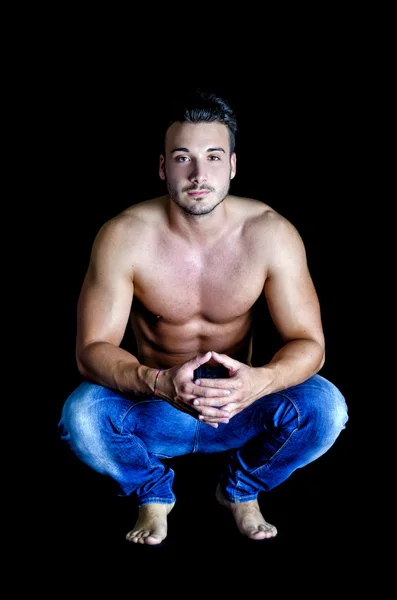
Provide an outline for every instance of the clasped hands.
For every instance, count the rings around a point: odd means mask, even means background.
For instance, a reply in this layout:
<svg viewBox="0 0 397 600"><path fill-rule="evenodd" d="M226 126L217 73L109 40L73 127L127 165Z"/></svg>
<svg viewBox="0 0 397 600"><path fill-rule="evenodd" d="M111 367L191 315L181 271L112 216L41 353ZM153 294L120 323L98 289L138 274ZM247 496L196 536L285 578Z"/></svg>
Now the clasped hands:
<svg viewBox="0 0 397 600"><path fill-rule="evenodd" d="M203 355L199 355L183 364L163 371L164 376L163 381L159 381L160 396L169 401L177 408L192 415L199 420L217 429L219 423L228 423L231 418L240 412L262 395L263 383L263 369L251 367L224 354L209 351ZM200 366L212 359L229 370L229 378L194 379L194 371Z"/></svg>

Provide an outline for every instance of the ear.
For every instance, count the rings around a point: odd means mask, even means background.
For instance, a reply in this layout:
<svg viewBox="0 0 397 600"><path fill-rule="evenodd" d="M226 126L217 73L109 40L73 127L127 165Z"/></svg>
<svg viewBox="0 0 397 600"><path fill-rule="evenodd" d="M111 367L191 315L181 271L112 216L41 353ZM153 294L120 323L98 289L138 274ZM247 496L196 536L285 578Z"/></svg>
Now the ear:
<svg viewBox="0 0 397 600"><path fill-rule="evenodd" d="M231 166L231 173L230 178L232 179L235 177L236 173L236 154L233 152L231 155L231 160L230 158Z"/></svg>
<svg viewBox="0 0 397 600"><path fill-rule="evenodd" d="M165 158L163 154L161 154L160 157L159 170L159 174L160 178L164 181L166 179L165 170Z"/></svg>

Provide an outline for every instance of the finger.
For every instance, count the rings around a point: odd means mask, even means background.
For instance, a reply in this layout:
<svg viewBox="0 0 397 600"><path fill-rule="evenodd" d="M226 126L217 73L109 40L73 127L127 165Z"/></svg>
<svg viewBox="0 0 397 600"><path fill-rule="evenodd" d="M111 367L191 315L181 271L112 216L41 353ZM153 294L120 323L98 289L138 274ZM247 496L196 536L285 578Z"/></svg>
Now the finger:
<svg viewBox="0 0 397 600"><path fill-rule="evenodd" d="M241 363L232 358L225 354L220 354L214 351L212 351L211 356L212 354L212 358L220 364L224 366L230 371L235 372L241 365Z"/></svg>
<svg viewBox="0 0 397 600"><path fill-rule="evenodd" d="M209 351L203 355L198 355L189 361L193 366L195 370L196 369L203 364L209 361L212 355L213 354Z"/></svg>
<svg viewBox="0 0 397 600"><path fill-rule="evenodd" d="M227 405L235 401L231 397L230 399L222 398L207 398L200 397L193 399L192 404L196 409L199 407L207 408L208 407L212 407L218 410L223 408L221 407L225 407L224 409L227 413L228 411Z"/></svg>
<svg viewBox="0 0 397 600"><path fill-rule="evenodd" d="M219 378L213 378L209 379L201 378L194 380L194 383L203 387L212 388L222 388L228 390L233 387L233 383L229 378L225 379Z"/></svg>
<svg viewBox="0 0 397 600"><path fill-rule="evenodd" d="M190 391L191 394L196 397L219 398L225 398L229 397L231 393L231 389L222 389L215 386L210 386L204 387L206 386L194 386ZM213 380L207 380L210 381L215 381Z"/></svg>
<svg viewBox="0 0 397 600"><path fill-rule="evenodd" d="M200 415L199 418L200 422L202 422L208 424L214 424L212 423L218 424L220 423L227 424L229 423L229 419L222 419L211 417Z"/></svg>
<svg viewBox="0 0 397 600"><path fill-rule="evenodd" d="M195 408L199 414L200 420L206 419L225 420L229 419L230 413L225 409L221 408L217 408L213 406L200 406Z"/></svg>

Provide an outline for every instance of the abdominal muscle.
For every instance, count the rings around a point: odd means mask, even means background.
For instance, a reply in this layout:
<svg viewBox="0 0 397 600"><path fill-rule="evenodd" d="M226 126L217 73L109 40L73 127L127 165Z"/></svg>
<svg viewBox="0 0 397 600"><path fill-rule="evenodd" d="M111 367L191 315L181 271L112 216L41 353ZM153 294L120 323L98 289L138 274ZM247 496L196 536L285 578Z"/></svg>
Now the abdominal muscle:
<svg viewBox="0 0 397 600"><path fill-rule="evenodd" d="M154 324L133 312L131 316L131 325L134 332L137 345L137 357L140 363L150 367L169 368L176 365L185 363L196 356L211 351L223 353L246 364L250 364L251 358L252 332L252 318L250 313L241 316L229 323L215 324L199 317L183 324L173 324L165 322L161 316L155 316ZM211 359L206 365L217 365L215 361Z"/></svg>

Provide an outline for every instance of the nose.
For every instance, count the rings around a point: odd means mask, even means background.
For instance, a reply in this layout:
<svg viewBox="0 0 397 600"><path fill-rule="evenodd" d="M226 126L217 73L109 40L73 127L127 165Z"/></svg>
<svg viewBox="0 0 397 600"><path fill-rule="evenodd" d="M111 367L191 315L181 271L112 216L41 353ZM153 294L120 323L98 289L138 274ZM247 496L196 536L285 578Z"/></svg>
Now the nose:
<svg viewBox="0 0 397 600"><path fill-rule="evenodd" d="M191 171L189 179L192 183L201 184L207 181L207 176L206 172L205 167L201 162L197 161L195 161L192 165L192 171Z"/></svg>

